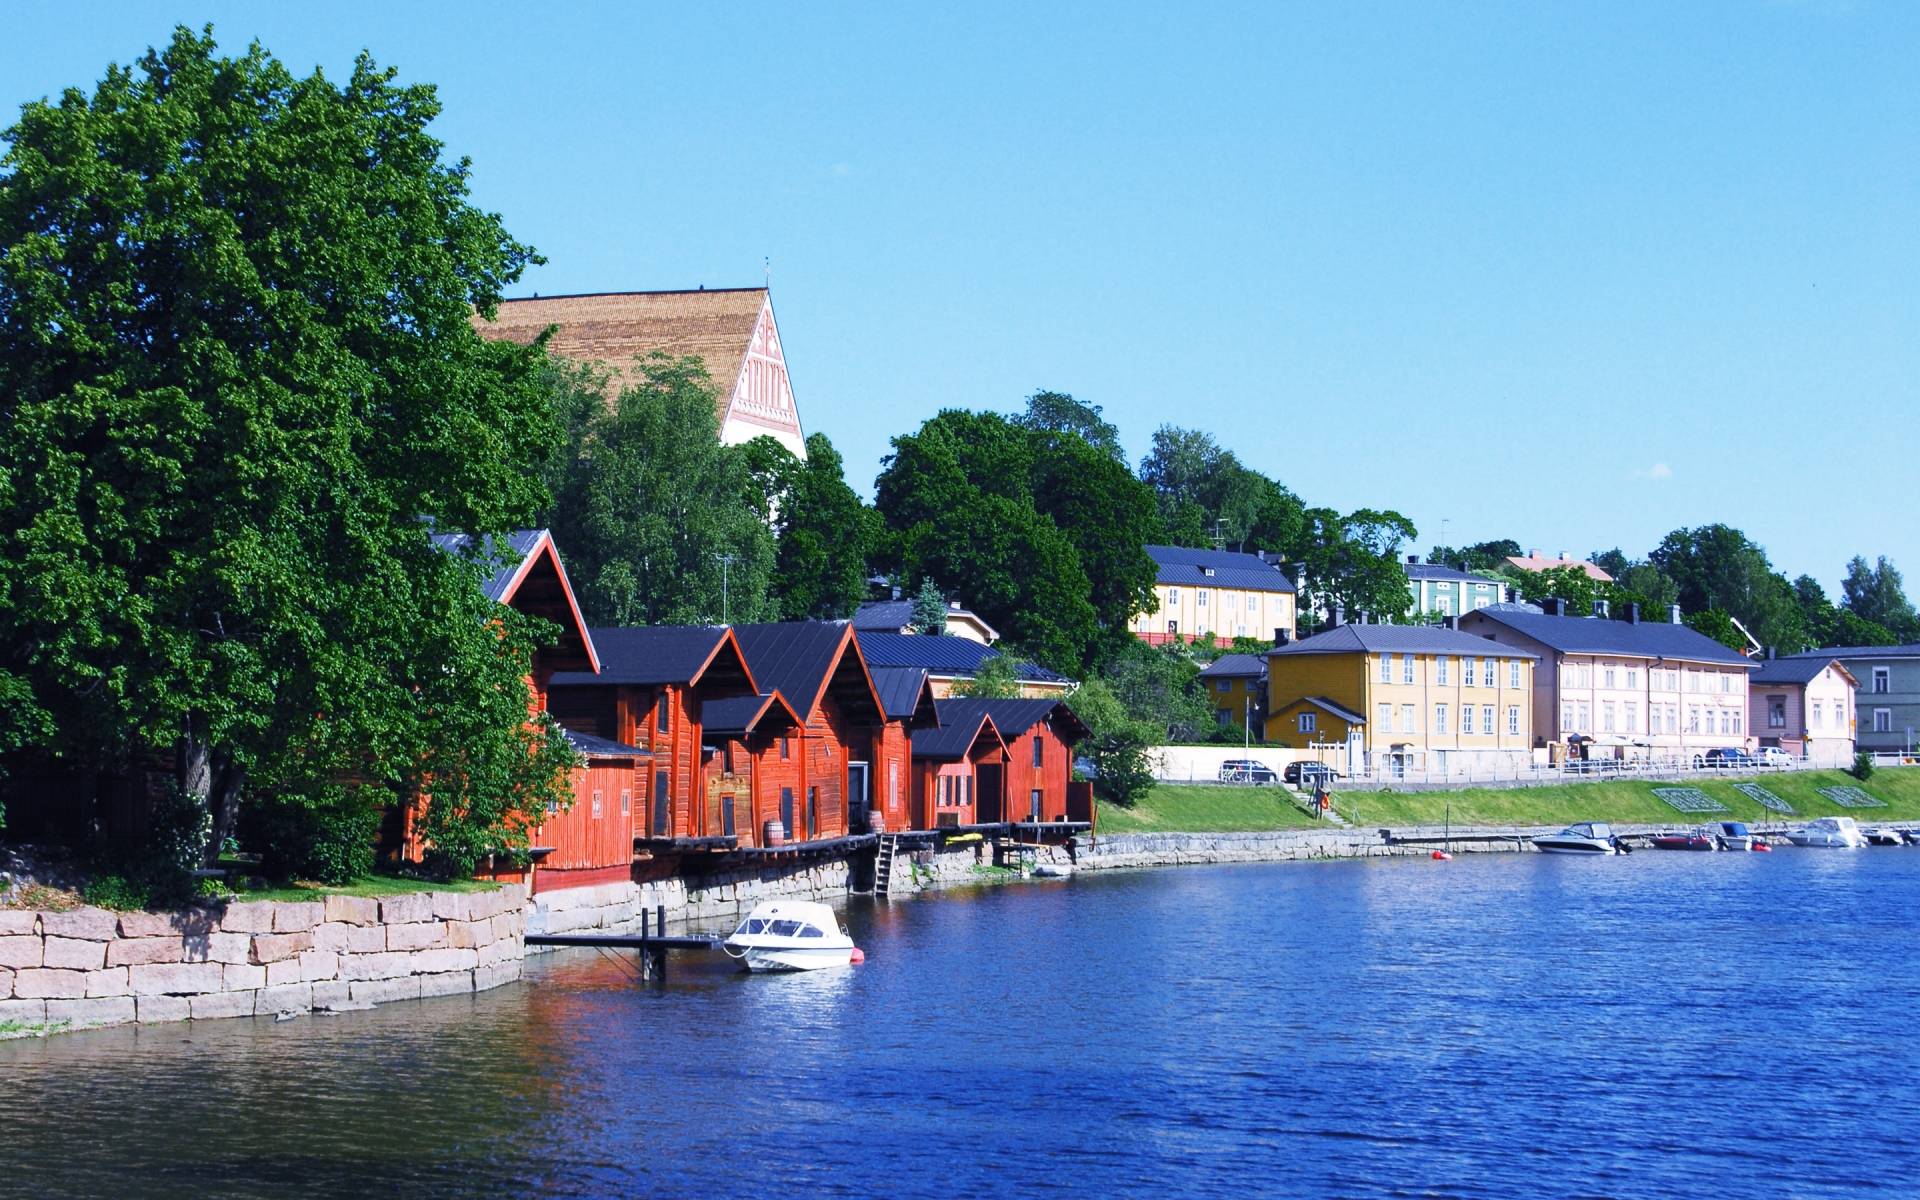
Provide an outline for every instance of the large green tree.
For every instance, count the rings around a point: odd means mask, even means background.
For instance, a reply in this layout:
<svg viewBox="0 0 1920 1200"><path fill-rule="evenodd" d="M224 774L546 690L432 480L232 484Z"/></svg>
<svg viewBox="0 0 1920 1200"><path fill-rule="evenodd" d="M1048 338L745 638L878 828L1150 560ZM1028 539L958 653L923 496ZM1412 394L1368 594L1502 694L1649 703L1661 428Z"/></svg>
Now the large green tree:
<svg viewBox="0 0 1920 1200"><path fill-rule="evenodd" d="M1338 608L1349 621L1364 612L1383 620L1397 620L1413 606L1410 585L1398 552L1400 545L1417 537L1417 530L1405 516L1390 510L1361 509L1343 516L1333 509L1315 508L1303 514L1307 530L1303 559L1306 594L1300 605L1301 621L1311 624L1318 613L1332 614Z"/></svg>
<svg viewBox="0 0 1920 1200"><path fill-rule="evenodd" d="M1847 612L1863 621L1886 628L1902 639L1920 638L1920 621L1916 621L1915 608L1906 596L1901 574L1887 558L1881 555L1871 567L1863 556L1856 556L1849 561L1843 583L1844 605Z"/></svg>
<svg viewBox="0 0 1920 1200"><path fill-rule="evenodd" d="M595 624L624 625L753 622L778 615L770 591L775 559L774 536L768 525L766 477L756 475L754 449L720 443L715 390L699 358L655 353L635 360L614 403L590 409L555 473L560 480L549 520L588 619ZM577 376L550 397L554 412L572 412Z"/></svg>
<svg viewBox="0 0 1920 1200"><path fill-rule="evenodd" d="M1154 568L1143 547L1156 528L1151 495L1117 461L1072 431L1032 430L997 414L947 410L924 423L918 432L893 439L894 448L876 484L876 506L884 519L899 578L930 577L1046 665L1075 671L1126 641L1126 622L1150 603Z"/></svg>
<svg viewBox="0 0 1920 1200"><path fill-rule="evenodd" d="M545 498L538 467L557 435L541 382L543 350L481 340L469 324L534 257L468 199L468 163L448 160L427 128L440 109L431 87L402 85L363 55L344 83L294 75L260 47L223 58L210 35L183 29L132 67L111 67L97 88L25 105L0 165L0 682L48 719L49 749L92 767L158 751L171 755L178 792L206 818L214 854L247 791L320 795L347 778L410 793L428 777L451 856L514 841L517 814L539 809L571 756L550 725L527 722L523 676L541 627L483 599L484 555L437 551L430 528L497 533L525 522Z"/></svg>
<svg viewBox="0 0 1920 1200"><path fill-rule="evenodd" d="M1772 568L1763 549L1738 530L1720 523L1671 532L1648 556L1648 561L1675 584L1678 604L1689 614L1717 608L1740 622L1757 639L1766 644L1781 646L1795 644L1805 637L1791 584Z"/></svg>
<svg viewBox="0 0 1920 1200"><path fill-rule="evenodd" d="M769 483L769 514L777 542L771 587L772 599L781 620L842 619L850 616L866 595L868 558L876 538L877 517L845 482L842 458L825 434L814 433L806 439L807 459L800 461L771 438L756 439L756 450L767 465L758 474Z"/></svg>
<svg viewBox="0 0 1920 1200"><path fill-rule="evenodd" d="M1028 397L1026 411L1014 419L1015 423L1037 433L1074 433L1103 453L1125 466L1126 456L1120 442L1117 427L1102 417L1102 406L1078 401L1071 394L1042 390Z"/></svg>

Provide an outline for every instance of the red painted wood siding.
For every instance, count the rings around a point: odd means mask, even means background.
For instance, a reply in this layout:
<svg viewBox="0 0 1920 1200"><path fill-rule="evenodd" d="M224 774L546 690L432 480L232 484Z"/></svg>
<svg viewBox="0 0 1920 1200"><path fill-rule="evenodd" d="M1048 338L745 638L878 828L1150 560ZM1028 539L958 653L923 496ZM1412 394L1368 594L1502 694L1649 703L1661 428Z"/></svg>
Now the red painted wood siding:
<svg viewBox="0 0 1920 1200"><path fill-rule="evenodd" d="M873 782L873 808L883 816L886 829L894 831L920 827L913 824L914 794L910 738L903 721L893 719L873 733L870 757Z"/></svg>
<svg viewBox="0 0 1920 1200"><path fill-rule="evenodd" d="M534 833L534 845L553 847L553 851L540 865L541 869L571 870L607 868L631 864L635 810L642 773L630 765L595 762L572 773L571 784L575 800L570 810L548 814Z"/></svg>
<svg viewBox="0 0 1920 1200"><path fill-rule="evenodd" d="M1006 772L1007 784L1008 820L1031 821L1031 793L1036 788L1042 792L1041 821L1060 821L1066 819L1066 788L1070 778L1071 751L1048 724L1043 721L1009 743L1009 759ZM1036 740L1042 749L1042 765L1037 768L1033 765L1034 744Z"/></svg>

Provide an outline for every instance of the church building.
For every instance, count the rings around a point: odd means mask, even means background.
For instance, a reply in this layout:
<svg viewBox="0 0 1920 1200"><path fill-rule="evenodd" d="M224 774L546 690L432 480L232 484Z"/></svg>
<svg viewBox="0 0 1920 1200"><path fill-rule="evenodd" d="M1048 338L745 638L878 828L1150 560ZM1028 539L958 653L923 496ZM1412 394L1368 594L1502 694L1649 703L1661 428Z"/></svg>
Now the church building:
<svg viewBox="0 0 1920 1200"><path fill-rule="evenodd" d="M761 287L680 291L607 293L502 300L494 322L475 321L482 335L529 343L549 326L558 327L548 345L555 355L576 360L601 362L614 371L617 388L637 357L659 350L676 357L691 355L701 358L717 391L721 441L736 445L762 435L772 436L797 456L805 458L804 439L768 289Z"/></svg>

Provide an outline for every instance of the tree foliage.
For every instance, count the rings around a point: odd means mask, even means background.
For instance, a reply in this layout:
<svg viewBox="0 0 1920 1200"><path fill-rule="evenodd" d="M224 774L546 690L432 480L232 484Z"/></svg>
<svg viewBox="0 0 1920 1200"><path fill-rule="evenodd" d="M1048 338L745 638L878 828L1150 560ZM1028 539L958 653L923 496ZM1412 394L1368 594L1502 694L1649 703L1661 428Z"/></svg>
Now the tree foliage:
<svg viewBox="0 0 1920 1200"><path fill-rule="evenodd" d="M209 855L231 827L243 789L311 796L346 775L406 793L435 771L436 828L452 840L512 840L507 815L538 803L569 751L527 720L523 680L535 641L552 630L502 611L479 592L492 563L435 549L428 525L486 533L523 525L545 499L538 467L556 443L556 425L541 384L542 350L480 340L469 324L534 257L467 198L469 171L426 132L440 108L431 87L401 85L363 54L345 84L294 75L257 45L239 57L218 56L211 34L182 30L131 68L112 66L96 89L24 106L0 165L0 581L0 684L25 689L55 748L100 764L155 750L172 753L178 790L212 816ZM464 741L454 753L443 746L450 718Z"/></svg>
<svg viewBox="0 0 1920 1200"><path fill-rule="evenodd" d="M1899 640L1920 640L1920 622L1916 618L1914 606L1907 599L1901 574L1887 558L1881 555L1871 567L1863 556L1855 556L1849 561L1843 583L1844 607L1847 612L1860 620L1889 630Z"/></svg>
<svg viewBox="0 0 1920 1200"><path fill-rule="evenodd" d="M1117 427L1102 417L1102 406L1079 401L1069 394L1044 390L1029 396L1025 413L1015 418L1015 423L1035 433L1048 434L1075 434L1095 449L1126 467L1126 456L1120 441Z"/></svg>
<svg viewBox="0 0 1920 1200"><path fill-rule="evenodd" d="M802 463L771 438L756 438L755 452L771 467L763 470L770 520L776 535L776 552L771 587L773 605L782 620L831 620L849 618L865 596L869 555L876 537L877 518L845 481L842 458L825 434L814 433L806 439L807 457Z"/></svg>
<svg viewBox="0 0 1920 1200"><path fill-rule="evenodd" d="M1739 621L1760 640L1773 645L1797 644L1804 636L1791 585L1772 569L1764 550L1736 529L1720 524L1672 531L1648 556L1648 561L1674 583L1682 609L1690 614L1718 608Z"/></svg>
<svg viewBox="0 0 1920 1200"><path fill-rule="evenodd" d="M1505 565L1508 558L1521 556L1523 552L1519 543L1511 539L1497 539L1457 547L1441 545L1432 546L1427 557L1429 562L1471 572L1493 571Z"/></svg>
<svg viewBox="0 0 1920 1200"><path fill-rule="evenodd" d="M1305 512L1306 545L1301 556L1305 572L1301 611L1303 621L1311 622L1319 612L1330 616L1338 609L1348 621L1365 612L1383 619L1397 619L1412 607L1412 590L1398 551L1401 544L1418 536L1412 522L1397 512L1362 509L1344 516L1331 509L1317 508Z"/></svg>
<svg viewBox="0 0 1920 1200"><path fill-rule="evenodd" d="M581 414L553 471L559 482L548 521L567 558L569 574L590 623L620 625L749 622L773 618L776 603L770 594L776 551L768 521L766 479L755 475L756 464L766 469L764 447L722 445L714 389L700 360L656 352L635 361L613 405L580 406L576 392L586 376L569 376L549 395L555 413Z"/></svg>
<svg viewBox="0 0 1920 1200"><path fill-rule="evenodd" d="M1003 653L984 658L973 677L956 681L951 692L956 696L990 699L1005 699L1018 698L1022 693L1018 668L1011 654Z"/></svg>
<svg viewBox="0 0 1920 1200"><path fill-rule="evenodd" d="M944 593L930 577L922 577L921 583L912 603L912 626L914 632L926 635L943 635L946 631L946 615L948 611L948 602Z"/></svg>

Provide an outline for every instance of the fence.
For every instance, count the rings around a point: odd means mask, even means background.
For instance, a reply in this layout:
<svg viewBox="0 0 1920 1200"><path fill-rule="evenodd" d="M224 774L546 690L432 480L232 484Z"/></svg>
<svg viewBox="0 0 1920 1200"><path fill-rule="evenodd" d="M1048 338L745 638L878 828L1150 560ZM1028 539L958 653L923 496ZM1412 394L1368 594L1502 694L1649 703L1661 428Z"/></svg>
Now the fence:
<svg viewBox="0 0 1920 1200"><path fill-rule="evenodd" d="M1336 790L1434 790L1492 786L1509 787L1551 786L1608 780L1667 781L1781 773L1814 769L1831 769L1831 764L1816 763L1806 758L1775 758L1765 764L1694 765L1691 757L1657 759L1576 761L1560 764L1450 764L1444 768L1374 763L1345 770L1343 764L1332 764L1338 773L1332 784ZM1299 759L1297 752L1237 754L1272 767L1277 777L1284 770L1279 761ZM1183 779L1162 774L1162 782L1214 783L1220 786L1273 786L1273 783L1221 783L1217 774L1209 778L1196 772ZM1915 756L1876 755L1881 766L1920 762Z"/></svg>

